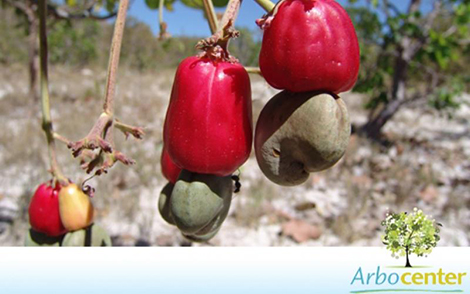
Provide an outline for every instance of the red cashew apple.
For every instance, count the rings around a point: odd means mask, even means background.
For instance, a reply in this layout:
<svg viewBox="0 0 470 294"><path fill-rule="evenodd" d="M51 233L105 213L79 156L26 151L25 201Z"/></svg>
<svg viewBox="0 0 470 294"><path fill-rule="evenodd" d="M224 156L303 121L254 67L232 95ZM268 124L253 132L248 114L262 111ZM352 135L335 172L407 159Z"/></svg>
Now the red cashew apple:
<svg viewBox="0 0 470 294"><path fill-rule="evenodd" d="M176 73L164 127L164 140L168 153L176 165L191 172L221 176L226 176L231 174L248 159L251 150L252 138L252 123L251 90L249 77L244 67L237 63L225 61L217 61L207 57L199 57L193 56L185 59L180 64Z"/></svg>
<svg viewBox="0 0 470 294"><path fill-rule="evenodd" d="M35 231L43 233L49 236L59 236L65 234L67 231L63 224L62 224L59 212L59 205L58 194L61 189L60 184L52 188L51 183L43 183L36 190L31 200L28 211L29 215L29 221L32 227Z"/></svg>
<svg viewBox="0 0 470 294"><path fill-rule="evenodd" d="M181 171L181 167L180 169L173 161L166 150L165 145L162 150L161 161L161 167L162 173L164 176L170 183L175 184Z"/></svg>
<svg viewBox="0 0 470 294"><path fill-rule="evenodd" d="M65 227L70 231L74 231L82 229L88 227L93 221L94 212L94 208L88 196L75 184L72 183L67 186L62 188L59 193L59 200L60 216L63 223Z"/></svg>
<svg viewBox="0 0 470 294"><path fill-rule="evenodd" d="M346 11L335 0L282 0L270 14L257 22L264 30L259 60L260 69L266 81L275 88L288 90L292 92L323 91L337 94L352 89L357 79L360 61L360 53L357 37L353 24Z"/></svg>

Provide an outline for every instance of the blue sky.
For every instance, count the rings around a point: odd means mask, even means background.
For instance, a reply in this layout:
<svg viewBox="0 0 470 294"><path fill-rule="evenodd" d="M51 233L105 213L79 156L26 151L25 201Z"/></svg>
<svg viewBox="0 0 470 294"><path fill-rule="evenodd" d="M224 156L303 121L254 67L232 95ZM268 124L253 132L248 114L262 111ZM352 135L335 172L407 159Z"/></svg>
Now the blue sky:
<svg viewBox="0 0 470 294"><path fill-rule="evenodd" d="M203 11L186 7L177 1L174 6L174 11L172 12L165 10L164 19L167 23L169 27L169 32L173 35L208 36L210 32L208 24L203 15ZM261 17L265 13L263 9L258 6L253 0L244 0L235 25L242 27L247 27L253 29L257 29L255 22L256 19ZM155 34L158 32L158 10L150 10L145 4L145 0L134 0L130 9L129 14L138 19L148 24L152 29ZM339 3L343 4L348 1L340 0Z"/></svg>
<svg viewBox="0 0 470 294"><path fill-rule="evenodd" d="M203 15L203 11L186 7L177 0L172 12L164 10L164 19L167 23L169 27L169 32L174 36L182 35L203 37L209 35L210 31L206 20ZM246 27L254 30L258 29L254 21L261 16L266 12L257 5L254 0L244 0L239 15L235 24L240 27ZM158 11L149 9L146 5L144 0L133 0L128 14L146 23L151 27L154 34L158 34ZM393 0L394 4L401 9L406 8L410 0ZM433 1L425 0L422 5L426 11ZM347 4L349 0L336 0L343 6ZM367 0L359 0L357 5L364 5ZM218 10L223 12L223 9Z"/></svg>

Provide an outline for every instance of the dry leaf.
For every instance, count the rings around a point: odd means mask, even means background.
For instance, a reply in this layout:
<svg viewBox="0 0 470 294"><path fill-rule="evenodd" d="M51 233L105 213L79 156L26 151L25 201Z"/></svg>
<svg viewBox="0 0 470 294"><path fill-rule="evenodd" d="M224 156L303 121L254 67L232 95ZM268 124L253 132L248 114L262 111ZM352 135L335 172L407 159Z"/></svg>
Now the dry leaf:
<svg viewBox="0 0 470 294"><path fill-rule="evenodd" d="M295 206L295 209L298 211L304 211L316 208L316 204L312 202L304 202Z"/></svg>
<svg viewBox="0 0 470 294"><path fill-rule="evenodd" d="M321 235L321 230L317 226L309 224L307 222L300 220L292 220L287 222L282 225L282 234L286 236L290 237L297 242L300 243L304 242L310 239L318 239Z"/></svg>
<svg viewBox="0 0 470 294"><path fill-rule="evenodd" d="M401 144L397 144L396 149L397 147L397 155L402 155L405 150L405 147Z"/></svg>
<svg viewBox="0 0 470 294"><path fill-rule="evenodd" d="M431 186L427 186L420 192L420 196L423 201L428 202L428 203L433 201L438 197L439 193L439 191L434 186L430 185Z"/></svg>
<svg viewBox="0 0 470 294"><path fill-rule="evenodd" d="M312 180L311 180L314 185L316 185L320 183L320 182L324 180L324 177L317 174L315 174L311 176Z"/></svg>
<svg viewBox="0 0 470 294"><path fill-rule="evenodd" d="M372 183L372 179L369 177L365 175L360 175L362 176L353 176L352 178L352 182L357 185L360 186L366 187L367 188L371 187Z"/></svg>

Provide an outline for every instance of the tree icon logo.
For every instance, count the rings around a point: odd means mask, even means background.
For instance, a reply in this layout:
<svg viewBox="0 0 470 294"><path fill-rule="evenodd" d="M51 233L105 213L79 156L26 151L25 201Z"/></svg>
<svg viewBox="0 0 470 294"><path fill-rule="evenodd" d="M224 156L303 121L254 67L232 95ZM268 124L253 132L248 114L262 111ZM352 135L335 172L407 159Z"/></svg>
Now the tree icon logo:
<svg viewBox="0 0 470 294"><path fill-rule="evenodd" d="M415 208L412 213L403 212L401 213L387 213L386 217L382 224L385 228L385 233L382 237L382 241L386 246L386 248L392 252L392 257L397 258L406 256L406 263L405 267L412 267L409 260L409 255L414 254L420 257L429 255L440 239L439 235L442 224L438 223L433 219L424 214L422 210Z"/></svg>

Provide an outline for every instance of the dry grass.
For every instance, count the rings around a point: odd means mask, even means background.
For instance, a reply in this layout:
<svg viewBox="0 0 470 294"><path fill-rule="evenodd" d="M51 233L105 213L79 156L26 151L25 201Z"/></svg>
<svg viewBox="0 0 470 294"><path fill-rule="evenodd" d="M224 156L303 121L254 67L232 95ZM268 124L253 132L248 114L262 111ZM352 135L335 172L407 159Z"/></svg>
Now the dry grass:
<svg viewBox="0 0 470 294"><path fill-rule="evenodd" d="M443 139L440 129L425 130L431 137L423 139L404 133L412 126L420 130L420 124L399 115L387 131L395 144L390 148L384 148L354 135L344 159L330 170L313 175L305 184L292 188L280 187L268 181L258 168L253 154L241 171L242 190L233 200L230 214L220 234L212 244L221 245L295 245L291 239L278 235L286 216L300 219L323 228L323 236L318 240L307 241L306 245L379 245L380 223L387 210L402 211L418 206L444 223L449 233L442 242L448 245L468 245L466 233L470 227L468 208L470 204L470 182L464 178L469 172L470 164L464 150L469 137L448 135ZM170 71L143 74L122 70L118 78L116 117L130 124L144 126L147 134L145 140L138 142L131 138L126 141L121 134L116 134L118 148L136 160L138 165L129 168L117 165L106 175L89 182L98 189L94 202L98 211L97 222L101 223L119 244L132 245L138 242L165 245L177 245L184 242L176 229L163 222L157 211L158 194L165 183L160 170L160 156L162 137L162 127L174 72ZM39 183L48 179L45 140L39 126L39 109L36 102L30 100L27 94L26 72L21 66L0 70L0 121L6 130L0 134L0 162L4 167L0 173L0 207L6 198L16 210L16 219L6 232L0 236L0 243L7 245L21 245L27 225L27 206L30 196ZM57 131L72 140L77 140L86 135L100 113L105 79L105 72L62 68L51 68L51 93L53 101L53 119ZM275 92L256 76L253 80L253 105L255 122L262 107ZM65 146L61 145L59 160L70 178L78 183L87 177ZM362 97L346 94L345 98L354 123L364 122L365 113L362 109ZM469 121L461 117L451 122L431 112L431 116L445 124L455 123L468 131ZM444 139L450 143L442 147ZM309 209L298 209L306 204ZM414 110L418 117L421 110Z"/></svg>

